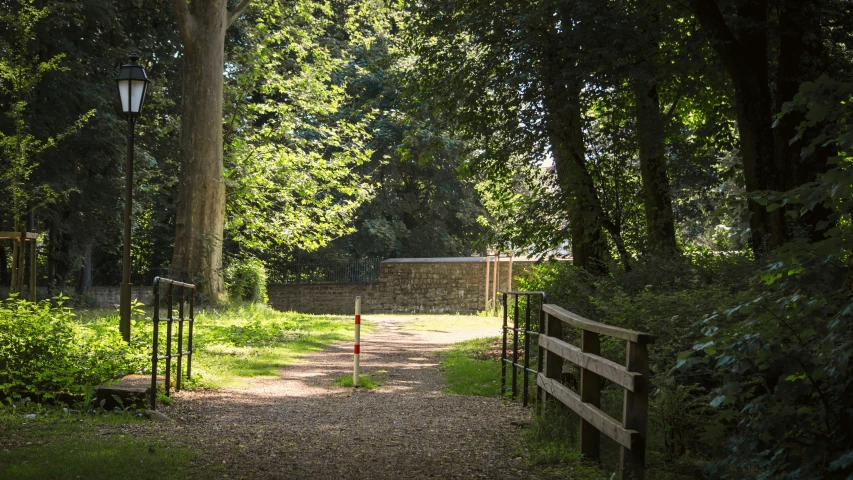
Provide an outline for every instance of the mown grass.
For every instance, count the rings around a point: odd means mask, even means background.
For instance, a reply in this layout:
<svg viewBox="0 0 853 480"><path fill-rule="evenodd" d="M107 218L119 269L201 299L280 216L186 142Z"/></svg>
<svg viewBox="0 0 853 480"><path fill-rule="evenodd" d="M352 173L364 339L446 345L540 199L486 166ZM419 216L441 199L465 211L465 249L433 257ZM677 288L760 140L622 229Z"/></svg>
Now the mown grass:
<svg viewBox="0 0 853 480"><path fill-rule="evenodd" d="M495 342L499 341L499 337L490 337L471 340L454 344L451 349L441 354L441 368L446 381L445 392L451 394L496 397L501 395L500 388L500 356L495 357L493 353Z"/></svg>
<svg viewBox="0 0 853 480"><path fill-rule="evenodd" d="M68 413L55 407L38 409L38 413L22 414L0 409L0 479L105 479L122 478L145 479L180 479L199 474L215 476L216 472L195 464L196 454L178 440L167 436L145 440L117 432L103 433L103 429L145 421L132 414L97 414Z"/></svg>
<svg viewBox="0 0 853 480"><path fill-rule="evenodd" d="M194 354L192 360L192 379L184 383L185 388L214 388L239 384L251 377L274 377L280 369L296 360L299 356L320 350L332 343L351 339L353 335L353 321L351 316L314 315L278 311L263 305L247 304L221 309L207 309L196 312L194 331ZM79 318L82 325L95 331L118 328L118 312L103 310L79 311ZM150 311L137 314L132 326L133 340L141 346L150 345L153 332ZM165 324L161 323L159 335L159 350L165 355L166 342ZM361 326L363 333L368 333L376 327L366 320ZM173 328L175 336L178 328L176 323ZM161 310L161 318L167 315ZM173 351L177 351L177 345L173 345Z"/></svg>

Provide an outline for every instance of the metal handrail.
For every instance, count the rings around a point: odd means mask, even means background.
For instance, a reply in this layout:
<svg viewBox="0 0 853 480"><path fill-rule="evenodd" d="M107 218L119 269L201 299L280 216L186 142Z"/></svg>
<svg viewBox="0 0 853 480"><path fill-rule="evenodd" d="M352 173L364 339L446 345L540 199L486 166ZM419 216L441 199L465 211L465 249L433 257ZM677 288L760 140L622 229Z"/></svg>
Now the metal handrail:
<svg viewBox="0 0 853 480"><path fill-rule="evenodd" d="M151 409L156 410L157 365L160 360L166 360L165 391L166 396L170 396L171 376L171 359L177 357L177 366L176 391L180 391L181 387L182 359L187 356L187 379L191 378L191 374L193 347L194 313L194 296L196 289L196 285L160 277L155 277L153 282L154 304L152 353L152 372L150 398ZM159 330L159 324L163 321L167 323L166 344L166 355L158 356ZM166 319L160 319L160 289L161 283L167 285L167 299L168 315ZM178 318L173 318L173 291L174 287L180 288L180 296ZM178 340L177 353L172 353L173 322L178 322ZM189 322L187 344L187 350L183 351L183 324ZM189 317L184 316L185 295L186 290L190 290L189 301Z"/></svg>
<svg viewBox="0 0 853 480"><path fill-rule="evenodd" d="M536 370L530 368L529 362L530 354L530 335L540 335L542 328L542 320L543 316L542 309L547 297L545 291L501 291L503 304L502 346L501 369L501 395L506 393L506 368L508 363L511 367L511 394L514 399L518 391L517 372L519 368L523 373L523 404L526 408L528 402L527 393L529 384L528 379L529 372L535 374L542 370L542 348L539 346L538 365ZM541 297L539 305L539 327L536 332L530 329L531 316L531 300L533 296ZM519 296L525 296L527 300L525 307L525 321L524 328L519 329ZM518 363L518 339L519 333L524 333L523 358L523 364ZM508 298L511 294L514 298L513 321L512 327L508 325ZM512 359L508 358L507 345L507 335L510 330L512 334ZM541 393L537 387L537 403Z"/></svg>

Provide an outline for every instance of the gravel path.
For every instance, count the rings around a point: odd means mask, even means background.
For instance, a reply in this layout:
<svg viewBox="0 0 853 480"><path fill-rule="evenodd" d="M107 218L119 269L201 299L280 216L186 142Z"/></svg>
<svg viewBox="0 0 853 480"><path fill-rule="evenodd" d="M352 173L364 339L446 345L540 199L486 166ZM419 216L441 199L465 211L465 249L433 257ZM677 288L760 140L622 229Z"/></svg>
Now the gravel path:
<svg viewBox="0 0 853 480"><path fill-rule="evenodd" d="M375 332L362 338L361 368L367 372L388 371L377 375L384 383L378 390L368 391L334 387L333 380L352 373L352 344L337 344L283 370L280 378L257 380L240 389L182 392L173 406L161 410L177 422L160 426L209 458L222 465L222 477L261 479L357 479L486 478L490 479L551 478L517 458L517 443L522 432L518 425L529 420L529 411L516 404L505 404L499 399L443 394L437 352L453 342L498 334L494 329L462 332L415 332L403 328L416 317L364 316L379 325Z"/></svg>

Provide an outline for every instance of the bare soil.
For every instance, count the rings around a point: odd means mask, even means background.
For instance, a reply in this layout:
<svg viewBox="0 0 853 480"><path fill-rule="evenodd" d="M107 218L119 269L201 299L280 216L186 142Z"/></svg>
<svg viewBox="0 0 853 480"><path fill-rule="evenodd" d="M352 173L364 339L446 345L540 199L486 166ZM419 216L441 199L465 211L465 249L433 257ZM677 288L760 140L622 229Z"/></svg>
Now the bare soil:
<svg viewBox="0 0 853 480"><path fill-rule="evenodd" d="M379 325L374 334L362 336L361 369L383 383L376 391L336 387L335 380L352 373L352 343L337 344L284 369L279 378L254 380L242 388L179 392L173 405L160 409L175 421L121 427L136 435L170 434L201 454L202 471L215 464L218 477L257 479L465 479L474 478L505 479L556 478L557 472L549 473L524 461L519 446L523 432L517 425L527 423L531 412L516 403L505 403L501 399L443 394L438 352L461 340L498 335L495 329L448 331L407 331L404 326L418 317L410 316L364 316Z"/></svg>

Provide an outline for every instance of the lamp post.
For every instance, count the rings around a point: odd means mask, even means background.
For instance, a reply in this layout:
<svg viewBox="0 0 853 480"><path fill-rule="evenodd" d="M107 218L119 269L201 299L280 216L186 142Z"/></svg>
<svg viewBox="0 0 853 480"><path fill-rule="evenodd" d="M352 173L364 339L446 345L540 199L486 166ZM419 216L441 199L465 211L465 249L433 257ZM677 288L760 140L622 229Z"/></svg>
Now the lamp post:
<svg viewBox="0 0 853 480"><path fill-rule="evenodd" d="M131 318L131 285L130 281L131 265L130 255L131 249L131 221L133 176L134 132L135 121L141 110L149 82L143 67L137 63L139 56L135 53L130 54L130 63L122 65L118 76L116 80L120 96L122 112L126 115L128 123L128 142L126 166L126 186L124 220L123 273L120 296L120 329L123 339L130 342Z"/></svg>

